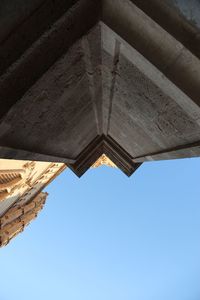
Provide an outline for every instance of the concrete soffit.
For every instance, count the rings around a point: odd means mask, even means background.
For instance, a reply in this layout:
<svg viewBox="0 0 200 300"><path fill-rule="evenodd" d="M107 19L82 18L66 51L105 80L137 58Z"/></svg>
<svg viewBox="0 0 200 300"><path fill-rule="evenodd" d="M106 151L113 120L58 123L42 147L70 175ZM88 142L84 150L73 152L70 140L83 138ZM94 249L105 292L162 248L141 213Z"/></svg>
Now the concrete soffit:
<svg viewBox="0 0 200 300"><path fill-rule="evenodd" d="M106 154L123 172L129 176L146 160L171 158L170 153L181 151L185 152L179 157L200 156L200 136L198 137L198 129L200 125L200 61L194 46L190 48L187 44L185 34L191 41L192 33L189 29L182 33L175 31L157 17L151 14L147 8L140 5L141 1L119 0L81 0L72 2L72 6L65 12L58 14L57 20L53 20L53 24L34 40L30 40L25 47L19 45L17 49L18 57L14 56L13 51L7 56L1 70L0 85L0 100L1 106L0 119L0 157L12 159L25 159L64 162L80 177L102 154ZM36 95L40 88L34 90L35 84L41 80L68 51L80 38L85 55L84 61L90 93L92 98L95 123L95 131L88 140L87 144L76 142L81 147L74 157L71 151L49 151L43 148L39 149L35 145L15 142L19 136L12 136L13 123L10 121L19 109L22 102L28 102L29 97ZM167 144L157 137L157 132L153 138L146 127L145 132L153 142L152 147L143 149L138 141L134 146L140 150L131 151L131 146L123 144L122 140L126 138L123 131L121 135L121 140L117 140L115 127L116 121L112 115L114 92L118 74L118 63L120 55L133 62L137 69L166 95L191 118L197 128L195 136L184 135L184 130L179 134L176 141L174 136ZM106 74L107 70L103 66L102 58L104 50L113 57L111 72L112 76L109 91L109 100L105 105L103 97L97 102L95 92L98 88L95 80L101 82L102 93L104 93L104 86L107 81ZM95 42L100 41L100 56L91 59L91 53L88 49L88 40L83 38L96 27L96 40L92 36L89 47L97 49ZM15 43L16 35L10 37L1 45L0 52L4 54L7 48ZM168 16L175 22L186 24L170 11ZM89 104L85 104L84 110L88 109ZM93 69L95 69L97 80L94 76ZM114 35L115 42L110 41ZM122 110L120 116L126 113ZM134 120L131 116L129 123ZM192 122L188 118L188 124ZM166 121L171 125L170 120ZM116 112L118 107L116 103ZM69 142L64 146L68 146Z"/></svg>

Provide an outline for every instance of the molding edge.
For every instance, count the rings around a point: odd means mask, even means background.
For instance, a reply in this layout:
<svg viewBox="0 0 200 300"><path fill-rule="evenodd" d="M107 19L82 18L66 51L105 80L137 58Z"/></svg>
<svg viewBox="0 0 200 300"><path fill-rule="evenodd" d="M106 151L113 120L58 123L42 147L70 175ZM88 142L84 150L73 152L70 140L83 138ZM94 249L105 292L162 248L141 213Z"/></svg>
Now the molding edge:
<svg viewBox="0 0 200 300"><path fill-rule="evenodd" d="M80 155L76 158L75 163L67 165L79 178L98 160L101 155L105 154L117 167L129 177L135 172L138 167L140 167L141 163L134 163L131 156L115 141L109 136L101 135L96 138L84 149Z"/></svg>

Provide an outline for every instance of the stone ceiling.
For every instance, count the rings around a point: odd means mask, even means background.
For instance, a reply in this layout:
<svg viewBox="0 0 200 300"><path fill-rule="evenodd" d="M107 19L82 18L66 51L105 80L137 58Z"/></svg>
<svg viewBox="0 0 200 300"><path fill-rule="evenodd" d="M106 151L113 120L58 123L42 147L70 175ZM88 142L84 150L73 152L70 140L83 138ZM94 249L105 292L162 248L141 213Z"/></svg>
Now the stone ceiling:
<svg viewBox="0 0 200 300"><path fill-rule="evenodd" d="M185 18L170 2L129 0L89 0L69 1L34 1L22 11L9 23L9 17L4 17L5 31L1 31L0 55L2 56L2 63L0 67L0 101L1 105L0 120L0 158L55 162L64 163L79 176L85 173L103 153L129 177L144 161L192 157L200 157L200 51L199 28ZM11 4L7 11L14 11Z"/></svg>

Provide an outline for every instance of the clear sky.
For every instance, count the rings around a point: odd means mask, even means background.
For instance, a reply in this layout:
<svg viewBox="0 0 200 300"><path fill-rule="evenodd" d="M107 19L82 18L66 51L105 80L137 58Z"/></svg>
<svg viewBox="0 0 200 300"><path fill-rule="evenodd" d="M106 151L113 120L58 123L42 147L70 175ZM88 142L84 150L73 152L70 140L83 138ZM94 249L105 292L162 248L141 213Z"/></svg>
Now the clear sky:
<svg viewBox="0 0 200 300"><path fill-rule="evenodd" d="M200 172L200 159L188 159L184 160L147 163L140 167L132 177L128 178L118 170L106 167L88 171L80 180L69 170L65 171L46 189L49 193L46 206L35 221L20 235L7 246L0 250L0 300L56 300L194 300L200 299Z"/></svg>

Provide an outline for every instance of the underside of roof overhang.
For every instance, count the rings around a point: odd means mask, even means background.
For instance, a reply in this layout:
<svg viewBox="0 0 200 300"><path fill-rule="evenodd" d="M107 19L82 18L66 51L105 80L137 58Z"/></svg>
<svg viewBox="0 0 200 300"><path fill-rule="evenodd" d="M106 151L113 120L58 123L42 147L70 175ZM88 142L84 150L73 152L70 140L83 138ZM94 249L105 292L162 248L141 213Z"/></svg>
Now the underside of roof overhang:
<svg viewBox="0 0 200 300"><path fill-rule="evenodd" d="M54 16L45 21L41 17L44 12L44 6L40 7L11 33L0 45L0 52L4 58L1 66L0 89L1 116L0 125L0 157L8 159L37 160L63 162L69 166L79 177L104 153L129 177L144 161L191 157L200 157L200 63L198 29L192 27L186 20L160 1L150 1L165 17L161 18L142 1L118 0L80 0L78 1L60 1ZM38 17L41 20L36 34L32 25ZM167 18L179 27L170 26ZM24 31L24 42L18 38Z"/></svg>

